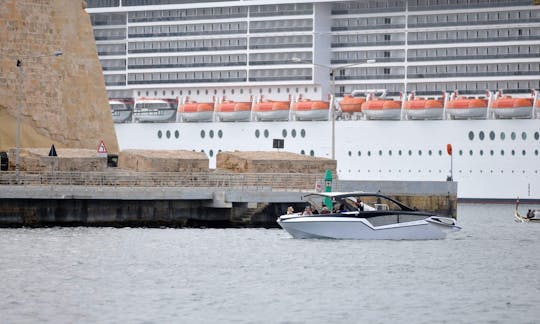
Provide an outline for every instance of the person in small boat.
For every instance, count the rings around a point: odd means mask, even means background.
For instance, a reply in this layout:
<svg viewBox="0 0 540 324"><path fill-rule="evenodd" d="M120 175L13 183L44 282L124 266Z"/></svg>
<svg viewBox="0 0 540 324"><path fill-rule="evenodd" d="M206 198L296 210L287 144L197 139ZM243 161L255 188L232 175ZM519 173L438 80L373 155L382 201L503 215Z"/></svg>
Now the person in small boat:
<svg viewBox="0 0 540 324"><path fill-rule="evenodd" d="M323 206L321 210L320 214L326 214L330 213L330 210L325 206Z"/></svg>
<svg viewBox="0 0 540 324"><path fill-rule="evenodd" d="M355 205L358 211L364 211L364 205L363 201L362 201L359 199L357 199L357 201Z"/></svg>
<svg viewBox="0 0 540 324"><path fill-rule="evenodd" d="M287 209L287 214L289 214L289 215L294 213L294 208L291 206L290 205Z"/></svg>
<svg viewBox="0 0 540 324"><path fill-rule="evenodd" d="M312 211L310 206L306 206L302 214L302 215L306 216L311 215L313 215Z"/></svg>
<svg viewBox="0 0 540 324"><path fill-rule="evenodd" d="M535 210L533 210L529 209L526 216L529 220L530 219L535 217Z"/></svg>

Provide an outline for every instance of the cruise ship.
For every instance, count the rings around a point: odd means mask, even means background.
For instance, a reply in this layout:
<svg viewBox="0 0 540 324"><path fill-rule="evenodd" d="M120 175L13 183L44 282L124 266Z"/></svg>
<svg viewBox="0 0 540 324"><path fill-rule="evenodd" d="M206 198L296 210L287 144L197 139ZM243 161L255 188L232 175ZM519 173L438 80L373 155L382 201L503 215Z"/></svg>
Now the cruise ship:
<svg viewBox="0 0 540 324"><path fill-rule="evenodd" d="M87 11L90 16L108 93L113 109L120 149L185 149L205 152L210 160L210 167L215 167L217 152L236 150L274 150L274 139L282 139L286 151L336 159L338 178L344 180L454 180L458 182L458 199L521 199L540 200L540 68L540 0L360 0L356 1L212 0L87 0Z"/></svg>

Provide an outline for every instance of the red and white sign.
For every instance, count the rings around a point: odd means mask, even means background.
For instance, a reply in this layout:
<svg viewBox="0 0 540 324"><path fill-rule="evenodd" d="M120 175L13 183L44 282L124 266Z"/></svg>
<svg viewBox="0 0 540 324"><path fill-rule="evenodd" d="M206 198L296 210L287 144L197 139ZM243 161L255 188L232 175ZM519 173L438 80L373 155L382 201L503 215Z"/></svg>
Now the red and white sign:
<svg viewBox="0 0 540 324"><path fill-rule="evenodd" d="M97 150L97 153L102 154L107 154L108 152L103 140L101 140Z"/></svg>

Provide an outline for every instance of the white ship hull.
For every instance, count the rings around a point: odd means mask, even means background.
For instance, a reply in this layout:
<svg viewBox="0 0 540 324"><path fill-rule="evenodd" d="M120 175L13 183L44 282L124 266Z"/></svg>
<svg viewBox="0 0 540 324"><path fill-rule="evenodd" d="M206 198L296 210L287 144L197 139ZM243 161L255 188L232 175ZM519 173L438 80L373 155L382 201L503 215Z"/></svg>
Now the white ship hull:
<svg viewBox="0 0 540 324"><path fill-rule="evenodd" d="M446 152L446 144L452 144L454 149L453 164L453 179L458 182L458 198L493 199L540 199L540 122L534 119L522 120L461 120L397 121L335 121L335 150L339 180L445 181L451 171L451 158ZM328 121L264 122L233 123L205 122L199 123L115 124L120 149L182 149L204 151L209 156L210 168L216 168L216 152L239 150L245 151L272 150L273 138L283 138L286 151L330 158L332 149L332 123Z"/></svg>

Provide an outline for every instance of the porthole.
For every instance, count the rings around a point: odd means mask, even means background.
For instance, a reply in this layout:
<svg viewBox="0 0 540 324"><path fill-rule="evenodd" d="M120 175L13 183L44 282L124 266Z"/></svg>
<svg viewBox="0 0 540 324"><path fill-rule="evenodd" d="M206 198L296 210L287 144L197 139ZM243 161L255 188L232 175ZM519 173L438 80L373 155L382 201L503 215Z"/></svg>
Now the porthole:
<svg viewBox="0 0 540 324"><path fill-rule="evenodd" d="M442 156L442 150L439 150L438 153L439 156Z"/></svg>
<svg viewBox="0 0 540 324"><path fill-rule="evenodd" d="M212 157L213 157L214 153L213 150L210 150L209 152L209 156Z"/></svg>
<svg viewBox="0 0 540 324"><path fill-rule="evenodd" d="M179 137L179 132L177 129L175 132L175 138L178 139Z"/></svg>
<svg viewBox="0 0 540 324"><path fill-rule="evenodd" d="M388 153L389 156L393 155L392 154L392 150L389 150Z"/></svg>
<svg viewBox="0 0 540 324"><path fill-rule="evenodd" d="M170 130L167 130L166 133L166 137L169 139L171 137L171 133Z"/></svg>
<svg viewBox="0 0 540 324"><path fill-rule="evenodd" d="M432 150L428 150L428 155L431 156L432 156Z"/></svg>
<svg viewBox="0 0 540 324"><path fill-rule="evenodd" d="M291 132L291 136L294 138L295 138L297 134L295 129L294 128Z"/></svg>
<svg viewBox="0 0 540 324"><path fill-rule="evenodd" d="M200 134L201 138L204 138L205 136L205 131L203 130L201 130Z"/></svg>
<svg viewBox="0 0 540 324"><path fill-rule="evenodd" d="M494 155L494 151L492 150L490 150L490 155L493 156Z"/></svg>
<svg viewBox="0 0 540 324"><path fill-rule="evenodd" d="M470 150L469 153L470 156L474 155L473 154L473 150Z"/></svg>
<svg viewBox="0 0 540 324"><path fill-rule="evenodd" d="M285 139L287 136L287 131L288 130L284 129L282 131L282 135Z"/></svg>
<svg viewBox="0 0 540 324"><path fill-rule="evenodd" d="M378 154L379 152L379 156L382 156L382 150L379 150Z"/></svg>
<svg viewBox="0 0 540 324"><path fill-rule="evenodd" d="M160 129L157 134L158 138L160 138L161 139L163 135L162 131Z"/></svg>
<svg viewBox="0 0 540 324"><path fill-rule="evenodd" d="M358 156L361 156L361 151L358 151L357 155L358 153Z"/></svg>
<svg viewBox="0 0 540 324"><path fill-rule="evenodd" d="M522 155L525 156L526 154L526 150L522 150Z"/></svg>
<svg viewBox="0 0 540 324"><path fill-rule="evenodd" d="M522 132L521 136L522 138L522 140L526 140L527 139L527 135L526 132Z"/></svg>
<svg viewBox="0 0 540 324"><path fill-rule="evenodd" d="M212 130L210 130L209 133L210 138L213 138L214 136L214 131Z"/></svg>
<svg viewBox="0 0 540 324"><path fill-rule="evenodd" d="M479 153L482 157L484 153L483 150L480 150Z"/></svg>
<svg viewBox="0 0 540 324"><path fill-rule="evenodd" d="M223 134L223 131L222 130L218 130L218 137L221 138L222 138Z"/></svg>
<svg viewBox="0 0 540 324"><path fill-rule="evenodd" d="M349 158L350 157L352 156L352 152L350 151L348 151Z"/></svg>
<svg viewBox="0 0 540 324"><path fill-rule="evenodd" d="M462 156L463 154L463 150L459 150L459 155Z"/></svg>
<svg viewBox="0 0 540 324"><path fill-rule="evenodd" d="M534 135L535 140L539 140L540 138L540 133L539 132L535 132Z"/></svg>
<svg viewBox="0 0 540 324"><path fill-rule="evenodd" d="M505 140L505 133L503 132L500 133L500 138L501 140Z"/></svg>
<svg viewBox="0 0 540 324"><path fill-rule="evenodd" d="M301 149L300 154L305 155L305 151L303 149L302 151Z"/></svg>
<svg viewBox="0 0 540 324"><path fill-rule="evenodd" d="M402 150L398 150L398 155L401 156L402 154Z"/></svg>
<svg viewBox="0 0 540 324"><path fill-rule="evenodd" d="M371 156L371 151L368 150L367 155L370 156Z"/></svg>
<svg viewBox="0 0 540 324"><path fill-rule="evenodd" d="M419 150L418 153L419 156L423 155L422 154L422 150Z"/></svg>
<svg viewBox="0 0 540 324"><path fill-rule="evenodd" d="M264 131L264 137L267 138L269 137L269 132L266 128Z"/></svg>
<svg viewBox="0 0 540 324"><path fill-rule="evenodd" d="M537 157L539 155L539 151L536 149L534 152Z"/></svg>
<svg viewBox="0 0 540 324"><path fill-rule="evenodd" d="M310 150L310 156L314 156L315 154L313 150Z"/></svg>
<svg viewBox="0 0 540 324"><path fill-rule="evenodd" d="M411 156L412 154L412 150L408 150L408 155Z"/></svg>
<svg viewBox="0 0 540 324"><path fill-rule="evenodd" d="M516 139L516 134L517 133L513 132L511 134L511 139L514 140Z"/></svg>
<svg viewBox="0 0 540 324"><path fill-rule="evenodd" d="M491 140L494 140L495 139L495 135L494 131L490 131L489 136Z"/></svg>
<svg viewBox="0 0 540 324"><path fill-rule="evenodd" d="M485 135L483 131L480 131L479 134L479 138L480 140L484 140Z"/></svg>
<svg viewBox="0 0 540 324"><path fill-rule="evenodd" d="M303 139L306 135L306 133L305 129L301 129L301 130L300 134Z"/></svg>
<svg viewBox="0 0 540 324"><path fill-rule="evenodd" d="M501 156L504 156L505 152L504 154L504 150L500 150L502 151L500 152Z"/></svg>
<svg viewBox="0 0 540 324"><path fill-rule="evenodd" d="M512 156L515 156L515 150L512 149L511 152Z"/></svg>
<svg viewBox="0 0 540 324"><path fill-rule="evenodd" d="M260 136L260 132L257 128L257 130L255 130L255 134L256 138L259 138Z"/></svg>
<svg viewBox="0 0 540 324"><path fill-rule="evenodd" d="M468 136L470 140L474 140L474 132L470 131L468 134Z"/></svg>

